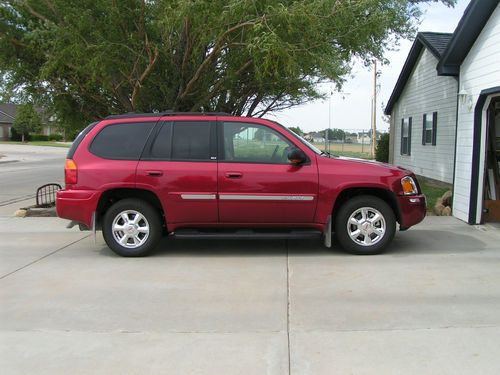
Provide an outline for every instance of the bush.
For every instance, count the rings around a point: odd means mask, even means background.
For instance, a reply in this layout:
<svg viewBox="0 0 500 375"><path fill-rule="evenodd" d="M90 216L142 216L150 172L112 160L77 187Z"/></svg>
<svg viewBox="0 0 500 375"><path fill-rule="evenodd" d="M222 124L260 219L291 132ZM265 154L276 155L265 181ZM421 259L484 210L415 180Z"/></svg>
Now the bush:
<svg viewBox="0 0 500 375"><path fill-rule="evenodd" d="M382 134L376 148L375 157L377 161L387 163L389 160L389 143L390 137L389 133L386 133Z"/></svg>
<svg viewBox="0 0 500 375"><path fill-rule="evenodd" d="M13 141L18 141L18 142L22 140L22 134L18 133L12 126L11 131L11 135L10 140ZM31 139L31 135L25 133L25 141L29 141Z"/></svg>
<svg viewBox="0 0 500 375"><path fill-rule="evenodd" d="M50 138L46 135L40 134L32 134L30 138L31 141L48 141L49 139Z"/></svg>
<svg viewBox="0 0 500 375"><path fill-rule="evenodd" d="M63 137L61 134L52 134L48 136L48 140L51 141L55 141L57 142L62 141Z"/></svg>

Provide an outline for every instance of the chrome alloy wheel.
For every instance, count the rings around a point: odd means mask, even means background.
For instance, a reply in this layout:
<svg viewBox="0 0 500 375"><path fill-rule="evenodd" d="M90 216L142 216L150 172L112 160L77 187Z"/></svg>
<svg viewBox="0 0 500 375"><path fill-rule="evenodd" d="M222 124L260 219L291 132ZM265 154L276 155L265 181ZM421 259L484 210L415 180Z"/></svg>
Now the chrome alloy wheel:
<svg viewBox="0 0 500 375"><path fill-rule="evenodd" d="M144 215L137 211L133 210L127 210L119 213L114 219L112 225L112 233L114 238L117 243L124 247L132 249L138 248L145 243L149 236L150 230L149 224Z"/></svg>
<svg viewBox="0 0 500 375"><path fill-rule="evenodd" d="M349 218L347 224L347 232L352 241L362 246L371 246L379 242L384 236L386 232L386 222L382 214L377 209L370 207L361 207L352 213Z"/></svg>

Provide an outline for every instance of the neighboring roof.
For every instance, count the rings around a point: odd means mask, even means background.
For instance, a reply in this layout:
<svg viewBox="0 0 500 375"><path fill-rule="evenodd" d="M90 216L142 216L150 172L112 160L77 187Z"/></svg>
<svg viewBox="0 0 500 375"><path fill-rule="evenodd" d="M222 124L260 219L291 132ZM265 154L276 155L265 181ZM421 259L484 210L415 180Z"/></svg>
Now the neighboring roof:
<svg viewBox="0 0 500 375"><path fill-rule="evenodd" d="M489 18L499 3L499 0L472 0L466 9L454 32L449 44L437 66L438 74L456 76L459 74L460 66L475 42Z"/></svg>
<svg viewBox="0 0 500 375"><path fill-rule="evenodd" d="M418 33L409 53L390 98L384 111L385 115L390 115L392 109L402 92L417 62L423 48L426 47L439 61L446 48L452 38L453 34L449 33L419 32L421 33Z"/></svg>
<svg viewBox="0 0 500 375"><path fill-rule="evenodd" d="M7 103L3 103L5 104L0 104L0 123L12 123L14 120L16 112L17 107L15 104Z"/></svg>

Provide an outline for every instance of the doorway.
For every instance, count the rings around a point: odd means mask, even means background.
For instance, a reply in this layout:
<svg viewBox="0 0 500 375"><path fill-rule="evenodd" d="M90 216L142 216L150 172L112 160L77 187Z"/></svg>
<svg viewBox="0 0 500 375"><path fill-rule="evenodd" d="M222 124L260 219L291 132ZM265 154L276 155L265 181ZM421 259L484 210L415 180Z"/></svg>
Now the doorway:
<svg viewBox="0 0 500 375"><path fill-rule="evenodd" d="M484 178L483 201L483 222L500 222L500 133L500 97L494 97L489 104L486 115L487 126L486 129L486 148Z"/></svg>

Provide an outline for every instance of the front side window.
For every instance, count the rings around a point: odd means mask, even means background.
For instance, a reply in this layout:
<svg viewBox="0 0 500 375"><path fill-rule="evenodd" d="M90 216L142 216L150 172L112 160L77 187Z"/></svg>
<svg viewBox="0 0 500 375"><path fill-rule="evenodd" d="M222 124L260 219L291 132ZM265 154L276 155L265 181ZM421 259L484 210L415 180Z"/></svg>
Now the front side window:
<svg viewBox="0 0 500 375"><path fill-rule="evenodd" d="M426 114L423 115L423 125L422 142L422 146L427 144L432 145L436 145L436 141L437 119L437 112Z"/></svg>
<svg viewBox="0 0 500 375"><path fill-rule="evenodd" d="M149 122L141 123L138 122L134 123L125 123L108 125L101 130L94 138L90 146L90 152L97 156L107 159L122 160L138 160L151 131L155 125L155 122Z"/></svg>
<svg viewBox="0 0 500 375"><path fill-rule="evenodd" d="M401 122L401 154L404 155L410 155L411 153L411 136L412 118L410 117L408 118L403 118Z"/></svg>
<svg viewBox="0 0 500 375"><path fill-rule="evenodd" d="M262 125L236 122L227 122L223 124L224 161L256 163L288 164L288 153L293 145L278 133L270 128Z"/></svg>
<svg viewBox="0 0 500 375"><path fill-rule="evenodd" d="M188 121L184 122L180 121L174 123L172 138L172 160L195 160L199 161L210 160L210 139L211 127L209 121Z"/></svg>

